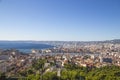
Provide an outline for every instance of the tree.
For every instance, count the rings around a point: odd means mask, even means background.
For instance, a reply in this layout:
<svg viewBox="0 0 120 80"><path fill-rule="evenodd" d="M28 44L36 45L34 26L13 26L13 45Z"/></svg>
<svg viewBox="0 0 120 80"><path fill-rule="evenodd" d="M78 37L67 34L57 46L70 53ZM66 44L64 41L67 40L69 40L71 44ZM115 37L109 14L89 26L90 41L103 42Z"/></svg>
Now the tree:
<svg viewBox="0 0 120 80"><path fill-rule="evenodd" d="M58 80L58 78L56 74L56 72L48 72L43 75L43 80Z"/></svg>
<svg viewBox="0 0 120 80"><path fill-rule="evenodd" d="M35 70L37 70L42 69L46 61L45 59L37 59L39 60L34 60L32 66Z"/></svg>
<svg viewBox="0 0 120 80"><path fill-rule="evenodd" d="M27 80L40 80L40 75L38 74L34 75L33 73L32 75L28 75Z"/></svg>
<svg viewBox="0 0 120 80"><path fill-rule="evenodd" d="M5 73L1 73L0 71L0 80L5 80L6 78L6 77Z"/></svg>

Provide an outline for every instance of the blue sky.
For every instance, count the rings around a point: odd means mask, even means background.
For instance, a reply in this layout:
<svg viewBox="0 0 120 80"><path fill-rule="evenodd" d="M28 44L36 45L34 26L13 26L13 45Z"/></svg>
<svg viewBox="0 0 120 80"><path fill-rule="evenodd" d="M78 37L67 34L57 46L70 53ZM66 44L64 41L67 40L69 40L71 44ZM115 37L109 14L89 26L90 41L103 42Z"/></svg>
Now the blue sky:
<svg viewBox="0 0 120 80"><path fill-rule="evenodd" d="M0 3L0 40L55 40L74 41L90 41L103 40L120 39L120 0L1 0Z"/></svg>

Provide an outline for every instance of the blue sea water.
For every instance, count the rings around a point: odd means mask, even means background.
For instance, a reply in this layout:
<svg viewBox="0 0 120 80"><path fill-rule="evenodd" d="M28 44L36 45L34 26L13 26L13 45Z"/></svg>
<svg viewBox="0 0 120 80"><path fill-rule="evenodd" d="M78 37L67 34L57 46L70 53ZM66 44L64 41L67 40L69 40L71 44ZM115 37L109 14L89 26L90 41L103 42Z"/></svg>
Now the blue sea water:
<svg viewBox="0 0 120 80"><path fill-rule="evenodd" d="M54 46L44 44L30 43L29 43L25 42L27 43L23 42L25 43L19 42L0 42L0 49L16 49L21 51L22 52L31 52L31 49L41 49L52 48Z"/></svg>

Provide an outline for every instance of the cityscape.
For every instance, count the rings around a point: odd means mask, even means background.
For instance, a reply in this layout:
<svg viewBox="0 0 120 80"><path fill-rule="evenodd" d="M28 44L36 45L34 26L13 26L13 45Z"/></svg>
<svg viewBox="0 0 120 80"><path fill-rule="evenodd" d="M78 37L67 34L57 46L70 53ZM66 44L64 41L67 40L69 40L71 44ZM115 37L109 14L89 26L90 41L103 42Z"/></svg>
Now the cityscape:
<svg viewBox="0 0 120 80"><path fill-rule="evenodd" d="M120 0L0 0L0 80L120 80Z"/></svg>
<svg viewBox="0 0 120 80"><path fill-rule="evenodd" d="M100 68L108 66L109 67L115 66L119 68L120 70L120 40L118 39L114 40L104 41L81 42L79 41L22 41L17 41L14 43L18 43L20 44L25 43L45 44L53 46L49 48L39 49L30 49L30 52L23 52L16 49L0 49L0 71L1 73L5 73L7 79L10 80L27 80L38 80L68 80L66 79L73 80L90 80L93 78L86 77L82 72L81 68L85 69L88 73L94 69L100 69ZM66 75L70 75L64 78L64 73L67 69L69 70L70 69L73 68L71 71L75 69L74 68L78 70L80 69L79 77L75 77L78 75L74 71L69 74L66 73ZM118 77L117 77L112 80L119 79L119 77ZM6 43L11 43L11 41L7 41ZM103 75L100 78L104 80ZM71 75L73 75L73 77L68 77ZM119 71L115 72L118 73L118 72ZM12 43L14 42L13 40ZM98 79L95 80L98 80L99 78Z"/></svg>

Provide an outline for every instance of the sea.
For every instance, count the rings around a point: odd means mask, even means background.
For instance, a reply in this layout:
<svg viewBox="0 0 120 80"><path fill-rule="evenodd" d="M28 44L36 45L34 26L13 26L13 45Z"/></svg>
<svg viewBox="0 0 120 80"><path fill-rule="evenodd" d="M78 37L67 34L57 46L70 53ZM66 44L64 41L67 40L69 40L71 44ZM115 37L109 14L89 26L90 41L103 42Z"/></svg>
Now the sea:
<svg viewBox="0 0 120 80"><path fill-rule="evenodd" d="M4 50L9 49L15 49L21 51L19 52L30 53L32 49L43 49L52 48L55 46L45 44L35 43L21 42L0 42L0 49L6 49Z"/></svg>

